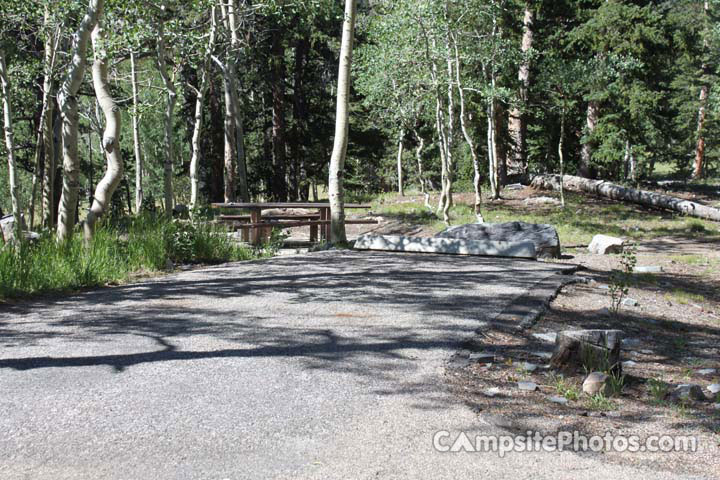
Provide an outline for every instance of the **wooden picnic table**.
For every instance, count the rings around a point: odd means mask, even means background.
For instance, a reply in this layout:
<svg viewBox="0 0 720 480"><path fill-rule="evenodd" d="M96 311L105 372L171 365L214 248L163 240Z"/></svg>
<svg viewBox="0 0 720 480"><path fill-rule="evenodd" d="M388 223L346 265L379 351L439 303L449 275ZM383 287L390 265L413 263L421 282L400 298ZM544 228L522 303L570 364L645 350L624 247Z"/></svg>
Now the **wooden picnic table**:
<svg viewBox="0 0 720 480"><path fill-rule="evenodd" d="M250 222L240 227L249 230L249 241L254 244L260 244L269 233L272 227L277 226L290 228L297 226L310 226L310 241L316 241L319 226L320 238L324 240L330 238L330 203L318 202L248 202L234 203L215 203L211 204L213 208L228 210L247 210L250 214ZM308 215L297 214L298 221L276 222L263 220L262 211L271 209L303 209L318 210L317 219ZM345 203L345 209L370 209L372 205L364 204ZM282 215L283 219L292 220L293 214ZM350 221L346 223L369 223L366 221Z"/></svg>

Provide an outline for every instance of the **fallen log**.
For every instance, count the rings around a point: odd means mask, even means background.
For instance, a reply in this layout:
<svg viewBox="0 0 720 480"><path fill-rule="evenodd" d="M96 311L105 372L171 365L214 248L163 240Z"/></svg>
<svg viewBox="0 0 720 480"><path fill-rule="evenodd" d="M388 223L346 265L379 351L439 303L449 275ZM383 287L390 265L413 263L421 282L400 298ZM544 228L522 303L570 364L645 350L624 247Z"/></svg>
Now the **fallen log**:
<svg viewBox="0 0 720 480"><path fill-rule="evenodd" d="M715 208L679 198L657 193L625 187L602 180L593 180L566 174L563 178L563 185L566 190L583 193L588 193L620 201L634 203L648 207L673 211L694 217L720 222L720 209ZM533 178L531 184L533 188L545 190L560 190L560 175L538 175Z"/></svg>

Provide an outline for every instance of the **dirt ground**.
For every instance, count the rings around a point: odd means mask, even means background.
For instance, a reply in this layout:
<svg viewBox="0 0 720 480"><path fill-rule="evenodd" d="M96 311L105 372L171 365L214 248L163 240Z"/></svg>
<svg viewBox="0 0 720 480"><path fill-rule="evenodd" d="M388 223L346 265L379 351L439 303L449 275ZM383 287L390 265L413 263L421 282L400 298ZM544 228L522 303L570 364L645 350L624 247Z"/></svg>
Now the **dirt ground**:
<svg viewBox="0 0 720 480"><path fill-rule="evenodd" d="M720 239L715 235L677 234L655 237L653 232L662 231L662 213L640 210L638 214L651 216L655 219L645 238L635 238L638 266L660 266L662 273L633 274L625 305L616 313L611 312L611 271L620 268L620 255L591 255L581 244L564 247L560 262L579 265L577 276L584 281L564 287L545 313L529 330L509 333L489 327L472 348L495 357L471 362L467 366L449 369L447 375L452 387L482 418L500 422L509 429L524 433L528 430L545 432L578 431L592 435L610 432L644 438L653 435L693 436L698 440L699 451L692 453L606 453L608 461L645 465L653 468L700 475L709 478L720 478L720 396L713 397L706 387L720 382ZM561 374L550 369L547 362L554 345L533 335L567 330L596 329L622 329L625 338L622 355L623 375L618 393L607 398L592 398L582 392L583 372ZM413 222L413 216L383 214L377 227L351 226L348 233L352 237L368 231L426 236L436 234L436 227L426 222ZM538 215L549 206L528 206L523 199L548 194L527 189L511 193L494 206L509 209L539 209ZM707 401L672 402L666 394L680 384L696 384L703 388ZM536 392L519 391L517 381L531 381L539 385ZM567 404L554 403L550 397L566 397ZM457 202L471 201L469 194L456 197ZM525 361L537 367L533 372L527 371ZM589 203L606 203L602 200L587 198ZM703 196L702 200L714 203L712 197ZM692 192L681 196L697 198ZM405 202L409 199L397 199L393 202Z"/></svg>

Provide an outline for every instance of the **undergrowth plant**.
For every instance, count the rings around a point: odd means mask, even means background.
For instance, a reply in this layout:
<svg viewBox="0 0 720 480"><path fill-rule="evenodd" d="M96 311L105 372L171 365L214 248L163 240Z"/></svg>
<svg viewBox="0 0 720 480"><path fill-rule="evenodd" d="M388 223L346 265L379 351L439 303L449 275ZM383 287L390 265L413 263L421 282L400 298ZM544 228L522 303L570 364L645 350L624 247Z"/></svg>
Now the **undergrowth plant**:
<svg viewBox="0 0 720 480"><path fill-rule="evenodd" d="M632 281L632 275L637 263L637 245L631 244L626 247L620 255L620 269L612 271L610 280L609 291L611 298L611 312L616 315L618 314L623 300L627 295Z"/></svg>
<svg viewBox="0 0 720 480"><path fill-rule="evenodd" d="M63 243L58 243L52 232L47 231L34 243L23 242L16 245L5 245L0 251L0 298L18 297L45 292L74 290L125 281L131 273L160 271L165 268L169 260L175 263L217 263L255 258L259 255L251 249L235 244L223 227L204 222L179 221L160 217L147 213L135 218L125 219L116 223L106 222L98 226L93 240L87 245L83 244L82 236L78 234Z"/></svg>

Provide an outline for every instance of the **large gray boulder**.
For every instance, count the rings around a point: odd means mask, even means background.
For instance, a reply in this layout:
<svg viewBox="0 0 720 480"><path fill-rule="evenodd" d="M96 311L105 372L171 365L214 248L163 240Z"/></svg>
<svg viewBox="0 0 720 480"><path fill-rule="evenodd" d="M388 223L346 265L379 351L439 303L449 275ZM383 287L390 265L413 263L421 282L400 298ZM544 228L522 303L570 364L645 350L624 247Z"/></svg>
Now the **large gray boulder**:
<svg viewBox="0 0 720 480"><path fill-rule="evenodd" d="M15 217L11 214L1 217L0 220L0 228L2 231L2 235L3 239L7 242L13 241L15 233L15 228L16 221ZM24 229L24 221L21 225L21 229ZM21 220L22 222L22 215Z"/></svg>
<svg viewBox="0 0 720 480"><path fill-rule="evenodd" d="M553 226L546 224L532 224L524 222L516 221L515 222L497 223L468 224L450 227L436 235L437 238L450 238L466 240L503 242L515 243L522 242L532 242L535 246L537 256L543 258L559 258L561 254L560 240L557 231Z"/></svg>
<svg viewBox="0 0 720 480"><path fill-rule="evenodd" d="M391 251L396 252L453 254L460 255L494 256L532 259L536 258L535 245L531 242L507 242L463 240L448 238L430 238L394 235L386 235L366 234L359 237L354 244L354 249L361 250Z"/></svg>
<svg viewBox="0 0 720 480"><path fill-rule="evenodd" d="M6 243L10 243L14 241L15 235L15 217L11 214L1 217L0 220L0 246L2 246L2 239ZM39 239L40 235L34 232L27 231L25 222L21 215L21 227L23 235L26 241L35 241Z"/></svg>

